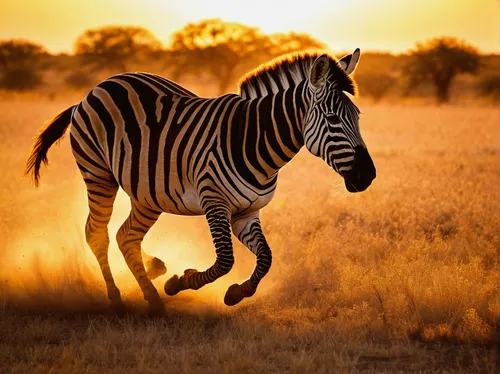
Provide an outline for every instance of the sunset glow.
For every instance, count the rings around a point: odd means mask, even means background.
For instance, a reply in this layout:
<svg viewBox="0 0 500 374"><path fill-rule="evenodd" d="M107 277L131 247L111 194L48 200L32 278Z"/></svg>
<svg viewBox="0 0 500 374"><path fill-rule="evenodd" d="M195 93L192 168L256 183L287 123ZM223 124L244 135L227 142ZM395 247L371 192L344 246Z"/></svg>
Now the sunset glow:
<svg viewBox="0 0 500 374"><path fill-rule="evenodd" d="M499 364L500 298L500 136L500 0L0 0L0 327L0 373L241 373L434 372L493 373Z"/></svg>
<svg viewBox="0 0 500 374"><path fill-rule="evenodd" d="M261 0L245 1L216 0L211 2L195 0L176 1L166 0L89 0L85 2L58 0L37 1L29 0L3 0L0 5L0 38L26 38L45 45L51 52L71 52L74 39L86 29L109 24L139 25L148 28L167 44L170 34L187 23L215 17L262 28L267 33L292 31L307 32L323 41L334 50L351 50L354 46L367 50L382 50L398 52L411 48L415 42L438 36L447 35L462 38L475 45L484 52L498 52L500 40L500 2L493 0L463 1L445 0L383 0L379 1L363 0L340 1L312 0L299 4L285 0L273 1Z"/></svg>

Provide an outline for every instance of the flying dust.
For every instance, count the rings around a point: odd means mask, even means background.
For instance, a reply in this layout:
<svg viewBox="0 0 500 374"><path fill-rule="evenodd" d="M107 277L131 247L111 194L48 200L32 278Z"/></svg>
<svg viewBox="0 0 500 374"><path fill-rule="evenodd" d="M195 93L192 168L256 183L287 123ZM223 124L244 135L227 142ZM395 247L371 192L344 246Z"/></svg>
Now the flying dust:
<svg viewBox="0 0 500 374"><path fill-rule="evenodd" d="M499 314L498 291L500 203L498 159L500 147L497 136L498 108L411 106L380 104L362 105L361 130L375 162L378 176L372 187L362 194L345 194L341 179L326 164L303 151L281 172L275 199L262 212L263 228L273 252L273 266L254 296L232 310L222 305L223 295L230 285L248 279L255 264L255 257L235 240L235 265L230 274L197 291L187 291L171 298L163 294L163 283L171 276L190 268L205 270L216 256L204 217L186 217L163 215L144 240L142 248L166 262L168 272L154 281L169 311L177 308L192 312L229 313L250 308L252 316L276 322L280 325L321 326L345 337L376 339L417 337L426 341L443 338L486 342L491 341ZM1 164L8 165L2 172L0 215L1 302L6 306L33 312L107 312L109 305L98 265L83 236L85 219L88 213L85 188L71 154L67 138L49 154L50 166L42 171L41 187L37 190L21 174L36 129L43 121L71 102L35 100L28 102L14 101L1 104L5 124L0 131L2 145ZM145 311L146 304L114 240L114 235L129 213L129 199L120 192L109 229L111 243L109 251L111 268L126 303L133 311Z"/></svg>
<svg viewBox="0 0 500 374"><path fill-rule="evenodd" d="M37 201L40 216L27 227L16 231L4 249L2 262L9 265L1 269L2 291L8 300L32 311L98 312L107 310L109 306L105 294L105 286L97 261L85 242L84 225L88 211L84 186L78 181L79 175L71 176L71 180L62 183L67 187L62 191L57 190L58 183L46 193L42 187L41 198ZM215 255L208 227L203 217L181 217L163 215L142 243L147 253L163 259L167 266L167 274L154 280L155 287L163 294L163 283L174 274L181 274L186 268L206 269L213 262ZM121 190L115 202L114 212L109 227L110 242L109 259L112 272L125 300L130 307L141 310L146 306L138 285L131 273L114 239L116 232L129 213L130 205L128 198ZM244 280L245 272L249 275L252 269L252 255L243 253L237 267L231 274L196 292L187 291L173 298L163 295L167 305L189 304L189 308L205 305L213 307L221 306L225 291L233 283Z"/></svg>

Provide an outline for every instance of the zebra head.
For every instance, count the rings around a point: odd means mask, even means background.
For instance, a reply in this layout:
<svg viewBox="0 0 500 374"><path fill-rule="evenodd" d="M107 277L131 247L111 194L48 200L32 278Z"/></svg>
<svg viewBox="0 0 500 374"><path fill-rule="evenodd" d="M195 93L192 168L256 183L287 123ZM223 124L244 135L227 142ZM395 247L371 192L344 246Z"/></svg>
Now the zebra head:
<svg viewBox="0 0 500 374"><path fill-rule="evenodd" d="M352 55L345 56L338 62L325 54L318 57L311 66L309 81L309 88L311 96L311 103L304 126L304 139L307 149L313 154L323 159L339 174L344 178L345 186L349 192L356 192L363 191L369 187L376 174L375 167L360 133L359 124L359 110L356 106L344 92L355 93L355 84L349 76L356 68L361 53L357 48Z"/></svg>

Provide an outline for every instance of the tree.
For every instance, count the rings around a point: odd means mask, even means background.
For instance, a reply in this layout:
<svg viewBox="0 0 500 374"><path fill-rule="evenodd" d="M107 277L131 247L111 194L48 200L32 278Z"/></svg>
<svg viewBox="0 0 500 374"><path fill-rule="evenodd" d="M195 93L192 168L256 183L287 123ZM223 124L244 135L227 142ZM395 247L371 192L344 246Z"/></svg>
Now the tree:
<svg viewBox="0 0 500 374"><path fill-rule="evenodd" d="M301 33L289 32L291 33L278 33L270 35L271 43L271 49L270 51L271 57L274 57L287 53L302 51L312 49L324 49L326 48L325 44L311 36L309 34Z"/></svg>
<svg viewBox="0 0 500 374"><path fill-rule="evenodd" d="M35 87L42 82L40 72L40 61L42 57L47 55L46 51L41 45L25 40L15 40L0 41L0 86L7 89L18 90L27 90Z"/></svg>
<svg viewBox="0 0 500 374"><path fill-rule="evenodd" d="M162 47L161 42L148 30L144 28L135 26L107 26L88 30L78 37L74 45L75 54L84 57L84 60L95 69L114 69L122 71L126 71L127 63L131 61L140 61L160 51Z"/></svg>
<svg viewBox="0 0 500 374"><path fill-rule="evenodd" d="M423 81L427 80L431 81L435 88L436 98L439 103L449 102L449 94L451 85L458 74L465 73L475 74L478 70L480 66L480 61L478 52L473 46L469 45L464 42L452 37L444 37L442 38L432 39L424 43L418 43L415 49L410 52L409 59L403 71L408 78L409 89Z"/></svg>
<svg viewBox="0 0 500 374"><path fill-rule="evenodd" d="M366 94L371 97L377 102L381 100L390 90L396 84L397 80L394 76L388 73L380 72L382 73L371 72L369 73L356 74L355 80L359 87L360 91L362 95Z"/></svg>
<svg viewBox="0 0 500 374"><path fill-rule="evenodd" d="M175 60L174 79L178 79L181 75L192 73L199 74L207 72L219 82L219 93L225 93L235 70L240 61L248 57L260 54L270 45L269 38L262 33L258 28L245 26L238 23L224 22L219 19L209 19L194 23L189 23L181 29L172 34L169 48Z"/></svg>
<svg viewBox="0 0 500 374"><path fill-rule="evenodd" d="M286 53L311 48L324 48L323 44L306 34L299 34L295 33L266 35L258 28L231 22L225 22L219 19L209 19L194 23L189 23L172 35L169 49L170 53L169 64L174 65L173 74L174 79L178 79L185 74L195 74L200 75L207 73L218 82L218 94L227 92L229 85L235 78L236 73L245 68L251 68L268 59Z"/></svg>

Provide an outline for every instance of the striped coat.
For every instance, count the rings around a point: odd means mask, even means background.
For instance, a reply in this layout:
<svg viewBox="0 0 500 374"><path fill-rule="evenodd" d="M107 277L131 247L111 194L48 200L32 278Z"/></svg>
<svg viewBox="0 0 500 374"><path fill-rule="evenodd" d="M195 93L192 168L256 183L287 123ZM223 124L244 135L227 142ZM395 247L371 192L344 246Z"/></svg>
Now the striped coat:
<svg viewBox="0 0 500 374"><path fill-rule="evenodd" d="M166 272L165 263L141 250L142 238L162 213L186 215L205 215L212 235L217 257L214 265L204 271L189 269L180 277L175 275L165 283L165 292L171 296L185 289L197 289L227 273L234 263L231 232L256 255L256 267L249 280L230 286L225 297L225 304L233 305L254 294L259 283L271 267L271 251L262 232L259 216L260 210L271 201L275 190L279 171L304 145L314 154L322 158L344 178L348 190L352 192L365 190L375 177L375 169L359 131L359 111L344 92L355 94L355 85L350 76L359 59L359 50L339 61L327 54L305 54L290 56L274 61L252 72L240 81L240 94L228 94L213 98L201 98L175 83L159 76L143 73L130 73L114 76L99 84L78 104L60 113L39 136L27 165L27 172L31 172L38 184L40 164L46 160L48 149L70 127L71 148L88 190L89 212L86 227L86 238L100 265L107 287L109 297L116 307L122 308L121 297L110 270L107 255L109 241L107 228L116 194L120 187L130 196L132 207L130 215L116 234L119 247L153 311L163 311L163 303L150 280Z"/></svg>

